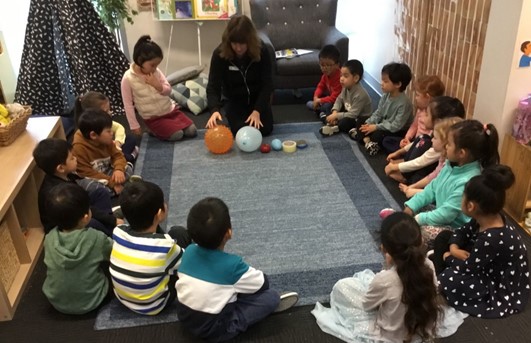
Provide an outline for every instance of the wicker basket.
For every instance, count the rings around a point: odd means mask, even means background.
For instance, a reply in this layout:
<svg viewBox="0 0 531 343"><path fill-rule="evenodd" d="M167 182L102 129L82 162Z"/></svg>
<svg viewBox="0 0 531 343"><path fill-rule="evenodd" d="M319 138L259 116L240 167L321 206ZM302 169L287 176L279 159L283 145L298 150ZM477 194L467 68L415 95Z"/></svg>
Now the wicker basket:
<svg viewBox="0 0 531 343"><path fill-rule="evenodd" d="M29 118L32 112L31 106L24 106L24 113L20 115L15 118L6 126L0 126L0 146L6 146L12 143L19 135L25 131L27 124Z"/></svg>

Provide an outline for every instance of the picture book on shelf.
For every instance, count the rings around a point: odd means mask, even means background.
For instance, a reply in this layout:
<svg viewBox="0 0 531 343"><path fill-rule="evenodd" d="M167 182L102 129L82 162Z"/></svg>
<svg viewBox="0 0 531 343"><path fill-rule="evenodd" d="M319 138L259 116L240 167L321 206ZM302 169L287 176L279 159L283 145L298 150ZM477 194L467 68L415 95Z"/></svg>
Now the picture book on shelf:
<svg viewBox="0 0 531 343"><path fill-rule="evenodd" d="M194 17L193 13L192 4L191 0L175 0L175 9L174 18L177 19L191 19Z"/></svg>
<svg viewBox="0 0 531 343"><path fill-rule="evenodd" d="M299 49L292 48L290 49L286 49L275 51L275 55L276 59L286 58L288 59L306 54L313 52L311 50Z"/></svg>
<svg viewBox="0 0 531 343"><path fill-rule="evenodd" d="M157 18L160 20L169 20L174 19L173 16L173 11L174 11L173 7L174 5L172 0L157 0L156 3L157 14Z"/></svg>

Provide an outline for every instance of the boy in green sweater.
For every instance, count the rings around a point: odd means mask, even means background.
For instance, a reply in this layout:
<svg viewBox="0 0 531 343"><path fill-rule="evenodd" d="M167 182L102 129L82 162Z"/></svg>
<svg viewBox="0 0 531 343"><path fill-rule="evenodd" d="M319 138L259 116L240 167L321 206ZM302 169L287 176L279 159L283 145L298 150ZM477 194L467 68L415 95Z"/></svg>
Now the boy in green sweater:
<svg viewBox="0 0 531 343"><path fill-rule="evenodd" d="M381 75L381 89L384 94L381 98L377 109L370 117L360 118L357 123L357 127L350 130L349 135L351 138L363 144L371 156L376 155L379 151L384 137L389 136L403 137L411 124L413 119L413 106L411 101L404 92L411 81L412 75L410 67L403 63L389 63L382 68Z"/></svg>
<svg viewBox="0 0 531 343"><path fill-rule="evenodd" d="M109 294L109 281L100 265L104 261L109 261L113 241L103 233L94 229L85 227L91 218L91 212L89 208L89 197L86 191L77 185L69 183L62 183L51 189L46 202L47 212L50 218L57 226L46 235L44 242L44 262L47 268L47 274L43 286L43 292L55 309L66 314L83 314L96 309Z"/></svg>

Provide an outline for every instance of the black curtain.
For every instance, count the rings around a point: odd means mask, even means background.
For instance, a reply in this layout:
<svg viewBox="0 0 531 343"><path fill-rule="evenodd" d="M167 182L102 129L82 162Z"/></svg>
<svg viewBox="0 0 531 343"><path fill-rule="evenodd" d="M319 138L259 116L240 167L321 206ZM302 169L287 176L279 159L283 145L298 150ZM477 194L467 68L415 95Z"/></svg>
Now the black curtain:
<svg viewBox="0 0 531 343"><path fill-rule="evenodd" d="M112 109L115 114L123 114L120 86L122 75L129 68L129 63L122 51L120 50L114 37L102 23L90 0L31 0L30 8L15 98L16 102L31 105L34 114L53 115L62 115L71 109L74 98L88 91L97 91L106 95L110 100Z"/></svg>

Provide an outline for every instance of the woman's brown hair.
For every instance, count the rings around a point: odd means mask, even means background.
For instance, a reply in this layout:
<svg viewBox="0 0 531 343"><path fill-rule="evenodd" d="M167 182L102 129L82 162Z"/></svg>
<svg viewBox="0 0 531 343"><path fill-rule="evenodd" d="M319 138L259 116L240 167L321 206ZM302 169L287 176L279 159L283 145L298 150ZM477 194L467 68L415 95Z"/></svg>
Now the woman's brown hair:
<svg viewBox="0 0 531 343"><path fill-rule="evenodd" d="M247 44L247 54L251 59L252 61L256 62L260 61L261 53L261 42L259 38L255 27L251 20L246 15L236 15L231 18L222 36L222 41L220 47L220 57L229 60L234 59L235 55L230 43L236 43Z"/></svg>

